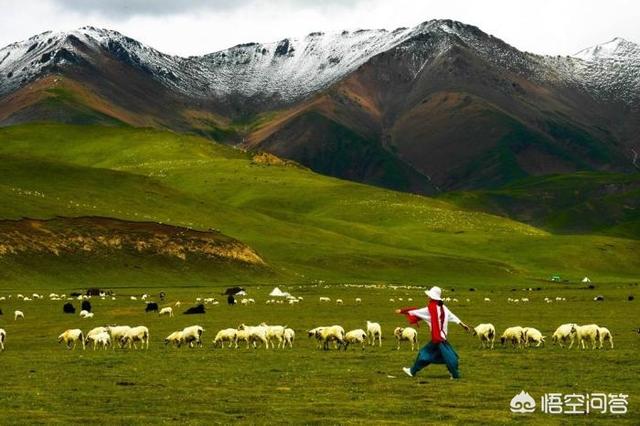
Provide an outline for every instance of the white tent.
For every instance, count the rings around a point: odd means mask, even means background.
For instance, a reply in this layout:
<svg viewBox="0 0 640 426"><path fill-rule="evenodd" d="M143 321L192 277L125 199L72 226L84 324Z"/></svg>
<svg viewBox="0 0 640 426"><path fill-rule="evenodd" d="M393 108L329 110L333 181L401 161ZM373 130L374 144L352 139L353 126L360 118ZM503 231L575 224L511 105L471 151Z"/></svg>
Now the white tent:
<svg viewBox="0 0 640 426"><path fill-rule="evenodd" d="M275 287L269 294L269 296L274 297L289 297L290 295L289 293L285 292L284 292L277 287Z"/></svg>
<svg viewBox="0 0 640 426"><path fill-rule="evenodd" d="M584 277L582 280L583 283L588 283L592 281L588 278L588 277Z"/></svg>

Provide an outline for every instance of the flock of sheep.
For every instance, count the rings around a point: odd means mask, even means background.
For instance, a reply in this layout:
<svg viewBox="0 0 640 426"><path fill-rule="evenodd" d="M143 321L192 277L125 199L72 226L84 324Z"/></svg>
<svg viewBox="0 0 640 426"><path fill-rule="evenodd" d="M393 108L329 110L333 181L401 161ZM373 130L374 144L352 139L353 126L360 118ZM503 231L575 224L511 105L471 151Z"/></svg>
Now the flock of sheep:
<svg viewBox="0 0 640 426"><path fill-rule="evenodd" d="M569 348L572 348L575 342L584 349L591 343L592 349L603 348L604 342L609 342L612 350L614 346L612 335L609 329L593 324L585 325L581 326L574 323L561 324L552 335L552 340L553 344L559 344L561 348L570 341ZM527 347L533 345L537 347L545 344L545 337L538 329L531 327L526 327L516 326L507 328L500 337L501 344L504 345L510 343L514 347ZM487 323L485 324L480 324L473 329L473 334L478 336L482 348L494 348L494 343L496 334L494 325Z"/></svg>

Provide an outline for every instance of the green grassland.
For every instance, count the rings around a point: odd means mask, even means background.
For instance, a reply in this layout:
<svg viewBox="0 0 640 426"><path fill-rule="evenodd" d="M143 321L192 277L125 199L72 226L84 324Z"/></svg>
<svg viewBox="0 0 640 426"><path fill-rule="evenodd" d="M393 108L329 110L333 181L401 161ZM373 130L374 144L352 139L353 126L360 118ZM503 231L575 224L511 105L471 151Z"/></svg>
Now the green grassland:
<svg viewBox="0 0 640 426"><path fill-rule="evenodd" d="M154 130L42 124L0 128L0 218L49 218L57 216L103 216L135 221L152 221L204 230L212 228L248 244L264 258L272 270L268 275L247 275L246 282L310 282L317 279L332 281L355 280L401 282L422 282L439 281L489 287L549 278L554 273L576 280L587 274L601 281L634 281L640 269L639 242L632 239L585 235L557 235L498 216L463 210L443 201L384 190L321 176L300 167L255 165L250 154L195 137ZM16 288L67 285L113 284L113 275L118 277L117 283L144 286L161 286L171 274L171 268L144 267L148 259L136 259L145 273L131 274L128 269L107 271L90 257L76 259L87 267L82 275L64 258L40 259L42 267L34 270L26 260L2 257L2 285ZM225 283L239 276L195 268L190 269L185 282L174 276L169 282L186 284ZM48 274L48 267L57 270L55 276Z"/></svg>
<svg viewBox="0 0 640 426"><path fill-rule="evenodd" d="M397 307L425 303L421 288L354 288L341 285L294 285L283 288L305 299L297 305L265 305L270 286L248 287L248 296L255 298L257 304L245 306L209 305L206 315L186 316L179 313L200 297L215 297L224 302L220 288L167 288L166 306L180 300L183 304L173 319L144 313L144 302L129 300L128 295L141 295L141 288L115 288L117 301L92 299L95 318L86 320L62 313L62 302L43 300L22 303L14 298L2 303L0 326L8 331L6 351L0 354L4 374L0 397L3 402L3 423L56 423L140 424L175 422L194 424L267 423L341 424L345 423L460 424L518 423L531 424L637 424L640 419L640 392L638 355L640 338L633 329L638 326L637 301L627 302L627 295L638 292L637 285L597 285L595 291L561 284L545 284L540 291L480 290L471 293L467 288L445 289L445 296L460 298L448 306L467 323L493 322L499 334L509 325L537 326L548 337L561 322L596 323L610 328L614 337L615 349L594 350L564 349L548 344L542 348L517 349L497 347L493 350L480 350L477 339L451 324L450 339L460 356L461 380L451 381L443 365L431 365L415 378L405 377L400 368L411 364L415 356L405 344L396 352L392 334L394 326L405 326L404 318L392 312ZM519 415L509 413L509 400L523 389L539 400L543 393L628 393L628 415L592 414L581 416L535 414ZM152 339L149 350L68 351L55 339L66 328L88 329L108 323L147 325ZM214 349L211 342L218 329L262 322L290 325L298 335L292 350ZM381 322L384 336L382 348L350 349L345 352L319 350L305 335L305 330L319 325L342 324L346 329L363 328L367 319ZM205 348L165 348L162 341L170 332L196 323L205 327ZM318 303L318 296L344 299L344 305ZM529 304L508 304L506 298L526 296L532 300ZM25 321L13 321L13 309L24 310ZM544 303L544 297L566 297L567 302ZM421 344L429 337L426 326L418 328ZM594 294L605 294L605 302L592 302ZM354 304L354 297L362 297L362 304ZM491 303L481 301L489 296Z"/></svg>

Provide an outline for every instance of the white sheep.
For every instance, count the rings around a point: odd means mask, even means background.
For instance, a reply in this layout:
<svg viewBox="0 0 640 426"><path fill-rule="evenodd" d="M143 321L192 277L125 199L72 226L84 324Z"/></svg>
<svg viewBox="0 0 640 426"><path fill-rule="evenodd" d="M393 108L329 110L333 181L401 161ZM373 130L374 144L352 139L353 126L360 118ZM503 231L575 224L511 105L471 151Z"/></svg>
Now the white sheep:
<svg viewBox="0 0 640 426"><path fill-rule="evenodd" d="M533 343L536 343L536 347L544 346L545 338L539 330L535 328L529 327L523 327L523 337L525 346L528 346Z"/></svg>
<svg viewBox="0 0 640 426"><path fill-rule="evenodd" d="M24 313L22 311L18 310L17 310L15 311L14 312L14 321L17 321L19 318L24 319Z"/></svg>
<svg viewBox="0 0 640 426"><path fill-rule="evenodd" d="M160 310L158 314L160 316L164 315L168 315L169 317L173 317L173 309L170 307L165 307L161 309Z"/></svg>
<svg viewBox="0 0 640 426"><path fill-rule="evenodd" d="M230 349L236 340L237 330L232 328L229 328L218 331L213 341L214 347L218 345L222 348L224 348L224 342L228 342L229 344L228 346Z"/></svg>
<svg viewBox="0 0 640 426"><path fill-rule="evenodd" d="M321 346L320 338L320 334L324 327L317 327L307 331L307 334L309 338L313 337L317 340L318 344L317 347L319 349Z"/></svg>
<svg viewBox="0 0 640 426"><path fill-rule="evenodd" d="M496 335L495 331L495 327L490 323L484 323L480 324L473 329L473 335L478 336L481 344L481 348L485 348L485 343L488 349L490 343L490 348L493 349L494 347L495 335Z"/></svg>
<svg viewBox="0 0 640 426"><path fill-rule="evenodd" d="M200 347L202 346L202 342L201 337L204 332L204 328L198 325L194 325L184 328L182 331L182 341L187 344L191 348L195 346Z"/></svg>
<svg viewBox="0 0 640 426"><path fill-rule="evenodd" d="M321 342L324 350L328 350L330 342L334 342L334 344L340 345L344 345L344 339L345 333L344 328L338 325L334 325L327 327L322 327L322 328L319 334L319 339Z"/></svg>
<svg viewBox="0 0 640 426"><path fill-rule="evenodd" d="M146 349L150 348L149 347L149 331L147 327L143 326L139 326L135 327L132 327L124 333L120 340L123 347L127 346L131 348L137 349L136 342L141 342L141 349L144 349L146 343Z"/></svg>
<svg viewBox="0 0 640 426"><path fill-rule="evenodd" d="M491 302L491 299L487 297L485 297L484 300L484 302Z"/></svg>
<svg viewBox="0 0 640 426"><path fill-rule="evenodd" d="M115 343L117 342L119 347L122 347L122 339L131 328L130 326L107 326L107 331L110 335L114 350L116 346Z"/></svg>
<svg viewBox="0 0 640 426"><path fill-rule="evenodd" d="M600 343L599 348L602 349L603 347L603 343L608 340L610 344L610 348L613 349L614 345L612 335L608 328L603 327L599 327L599 341Z"/></svg>
<svg viewBox="0 0 640 426"><path fill-rule="evenodd" d="M4 351L5 349L5 345L4 345L6 338L6 332L4 329L0 328L0 351Z"/></svg>
<svg viewBox="0 0 640 426"><path fill-rule="evenodd" d="M277 341L278 345L276 346L279 348L283 346L284 338L284 332L287 326L270 326L263 322L259 325L265 328L268 345L270 343L272 348L275 348L274 341Z"/></svg>
<svg viewBox="0 0 640 426"><path fill-rule="evenodd" d="M592 349L596 349L597 343L600 339L600 327L595 324L588 324L590 325L578 326L576 330L576 337L579 345L584 349L586 348L585 343L586 341L590 341L592 345Z"/></svg>
<svg viewBox="0 0 640 426"><path fill-rule="evenodd" d="M362 299L360 297L356 297L358 298L355 298L355 302L356 304L360 304L362 303Z"/></svg>
<svg viewBox="0 0 640 426"><path fill-rule="evenodd" d="M418 345L418 333L414 328L410 327L396 327L393 333L396 339L397 343L397 350L400 350L400 341L409 341L411 344L411 348L412 352Z"/></svg>
<svg viewBox="0 0 640 426"><path fill-rule="evenodd" d="M283 348L289 345L290 349L291 347L292 349L295 338L295 332L293 329L289 328L285 328L284 333L284 339Z"/></svg>
<svg viewBox="0 0 640 426"><path fill-rule="evenodd" d="M85 340L88 343L93 342L93 350L95 351L98 345L102 346L102 348L106 350L110 346L111 342L111 337L107 331L103 331L89 336L88 334Z"/></svg>
<svg viewBox="0 0 640 426"><path fill-rule="evenodd" d="M328 297L319 297L319 302L324 303L329 302L332 300Z"/></svg>
<svg viewBox="0 0 640 426"><path fill-rule="evenodd" d="M107 333L108 335L108 329L109 328L100 326L92 329L85 335L85 344L90 344L88 343L93 342L94 350L96 345L98 343L96 340L96 336L102 333ZM109 342L111 342L111 340L109 337Z"/></svg>
<svg viewBox="0 0 640 426"><path fill-rule="evenodd" d="M510 327L506 329L503 333L501 337L501 344L505 346L505 343L510 342L513 347L521 347L524 342L524 329L520 326L516 326L514 327Z"/></svg>
<svg viewBox="0 0 640 426"><path fill-rule="evenodd" d="M345 334L344 339L344 350L347 350L349 344L361 344L362 350L364 350L367 342L367 334L364 330L360 329L354 329L356 330L351 330Z"/></svg>
<svg viewBox="0 0 640 426"><path fill-rule="evenodd" d="M574 343L576 337L576 333L578 325L574 323L567 323L559 326L553 334L552 337L552 341L555 346L557 342L562 349L567 342L570 341L571 347Z"/></svg>
<svg viewBox="0 0 640 426"><path fill-rule="evenodd" d="M84 338L83 332L79 329L68 329L61 334L58 338L58 343L64 342L68 349L75 349L77 342L80 341L84 351L85 347Z"/></svg>
<svg viewBox="0 0 640 426"><path fill-rule="evenodd" d="M183 338L182 331L175 331L166 337L164 341L165 345L172 344L176 346L176 347L180 347L183 341Z"/></svg>
<svg viewBox="0 0 640 426"><path fill-rule="evenodd" d="M336 299L336 304L341 305L343 304L343 300L341 299Z"/></svg>
<svg viewBox="0 0 640 426"><path fill-rule="evenodd" d="M269 346L267 336L267 331L266 327L262 326L246 326L245 324L241 324L237 329L247 332L246 339L248 343L252 343L253 347L256 348L258 344L263 344L267 350ZM245 339L244 333L240 333L241 338Z"/></svg>
<svg viewBox="0 0 640 426"><path fill-rule="evenodd" d="M369 345L375 345L375 341L378 340L379 347L381 347L381 340L382 336L381 325L376 322L366 321L366 331Z"/></svg>

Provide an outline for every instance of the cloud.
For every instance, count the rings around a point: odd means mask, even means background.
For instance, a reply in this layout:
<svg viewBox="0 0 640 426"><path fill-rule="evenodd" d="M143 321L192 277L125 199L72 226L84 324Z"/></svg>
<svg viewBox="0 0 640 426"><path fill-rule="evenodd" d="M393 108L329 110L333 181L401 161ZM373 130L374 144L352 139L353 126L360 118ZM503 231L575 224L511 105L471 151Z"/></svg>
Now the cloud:
<svg viewBox="0 0 640 426"><path fill-rule="evenodd" d="M216 13L234 11L253 6L267 6L275 9L282 8L288 10L292 8L298 8L325 9L333 6L348 7L355 6L364 0L269 0L153 0L53 0L53 3L62 9L74 13L96 15L113 18L127 18L144 16L157 17L176 15L195 14L202 12L209 12Z"/></svg>

